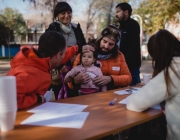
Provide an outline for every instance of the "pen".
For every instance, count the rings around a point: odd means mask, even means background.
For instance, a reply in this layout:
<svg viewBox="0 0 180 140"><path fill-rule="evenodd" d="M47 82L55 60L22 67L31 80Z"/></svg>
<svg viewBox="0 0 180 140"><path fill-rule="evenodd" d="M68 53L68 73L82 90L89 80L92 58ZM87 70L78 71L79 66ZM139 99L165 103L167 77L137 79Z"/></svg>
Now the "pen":
<svg viewBox="0 0 180 140"><path fill-rule="evenodd" d="M117 99L116 97L114 100L109 103L109 105L112 105L110 106L114 105L114 104L117 100Z"/></svg>

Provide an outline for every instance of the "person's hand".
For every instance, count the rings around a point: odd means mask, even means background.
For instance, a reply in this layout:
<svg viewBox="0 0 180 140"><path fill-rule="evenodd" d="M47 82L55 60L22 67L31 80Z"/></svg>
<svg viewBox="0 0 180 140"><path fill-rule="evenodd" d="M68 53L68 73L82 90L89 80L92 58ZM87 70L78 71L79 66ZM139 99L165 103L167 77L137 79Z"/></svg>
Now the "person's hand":
<svg viewBox="0 0 180 140"><path fill-rule="evenodd" d="M65 73L69 72L69 69L64 65L60 70L61 73Z"/></svg>
<svg viewBox="0 0 180 140"><path fill-rule="evenodd" d="M41 99L42 99L42 103L46 102L46 100L44 96L42 95L40 95Z"/></svg>
<svg viewBox="0 0 180 140"><path fill-rule="evenodd" d="M97 77L93 79L93 83L98 86L101 86L106 85L111 82L112 78L111 80L111 76L100 76L98 77Z"/></svg>
<svg viewBox="0 0 180 140"><path fill-rule="evenodd" d="M65 77L64 81L67 83L72 81L73 77L67 76L69 77Z"/></svg>
<svg viewBox="0 0 180 140"><path fill-rule="evenodd" d="M91 46L89 45L84 45L82 48L82 52L85 53L83 52L94 51L96 50Z"/></svg>
<svg viewBox="0 0 180 140"><path fill-rule="evenodd" d="M84 71L80 72L75 78L74 76L74 81L76 84L80 84L89 82L91 79L91 77L85 72L87 71Z"/></svg>

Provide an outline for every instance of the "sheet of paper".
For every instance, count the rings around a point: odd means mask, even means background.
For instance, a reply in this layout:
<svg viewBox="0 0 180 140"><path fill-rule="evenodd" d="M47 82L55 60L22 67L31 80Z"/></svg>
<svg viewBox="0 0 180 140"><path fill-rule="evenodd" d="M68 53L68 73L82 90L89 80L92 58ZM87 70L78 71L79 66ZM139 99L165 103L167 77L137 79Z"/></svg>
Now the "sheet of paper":
<svg viewBox="0 0 180 140"><path fill-rule="evenodd" d="M122 104L127 104L127 98L124 99L117 103Z"/></svg>
<svg viewBox="0 0 180 140"><path fill-rule="evenodd" d="M134 93L141 89L142 88L128 88L128 89L116 91L113 93L115 93L119 95L128 94Z"/></svg>
<svg viewBox="0 0 180 140"><path fill-rule="evenodd" d="M45 113L36 113L31 116L22 122L20 123L23 125L31 125L44 126L57 127L74 128L78 128L78 129L82 128L83 125L87 118L89 114L89 112L81 112L69 114L64 114L56 112L52 113L49 112Z"/></svg>
<svg viewBox="0 0 180 140"><path fill-rule="evenodd" d="M86 105L73 104L59 103L51 102L47 102L43 104L32 109L27 111L28 112L36 113L45 112L60 112L64 114L69 113L81 112L82 111L88 106Z"/></svg>
<svg viewBox="0 0 180 140"><path fill-rule="evenodd" d="M47 102L51 101L52 97L52 88L51 90L46 92L44 95L44 96L46 100L46 102Z"/></svg>

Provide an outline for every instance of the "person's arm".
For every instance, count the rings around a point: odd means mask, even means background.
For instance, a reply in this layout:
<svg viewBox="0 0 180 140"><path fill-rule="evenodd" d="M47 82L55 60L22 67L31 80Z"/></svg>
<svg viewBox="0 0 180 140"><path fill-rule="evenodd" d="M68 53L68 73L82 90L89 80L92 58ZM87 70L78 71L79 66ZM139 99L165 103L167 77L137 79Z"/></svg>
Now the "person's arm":
<svg viewBox="0 0 180 140"><path fill-rule="evenodd" d="M78 69L79 68L75 67L71 69L66 75L64 79L65 82L71 82L77 74Z"/></svg>
<svg viewBox="0 0 180 140"><path fill-rule="evenodd" d="M127 65L123 54L121 52L121 60L120 71L119 75L111 75L111 77L113 81L112 81L114 84L114 86L119 87L123 87L127 86L131 83L132 79L130 72Z"/></svg>
<svg viewBox="0 0 180 140"><path fill-rule="evenodd" d="M17 94L17 99L18 109L24 109L32 106L38 103L42 103L43 101L43 96L47 90L51 80L50 74L49 77L42 76L41 74L36 74L32 71L24 71L16 69L15 70L11 69L7 74L7 75L11 75L16 76L16 80ZM38 69L36 72L39 73ZM40 86L41 84L41 88Z"/></svg>
<svg viewBox="0 0 180 140"><path fill-rule="evenodd" d="M128 110L139 112L143 111L155 105L160 103L168 98L169 98L180 92L175 87L171 85L170 87L170 91L171 93L169 96L166 89L166 85L164 77L164 73L162 72L155 77L137 92L133 94L132 94L128 97L127 106L126 106ZM177 79L176 75L175 75L171 73L172 77L175 77L172 79ZM176 87L178 87L179 83L180 82L174 82Z"/></svg>
<svg viewBox="0 0 180 140"><path fill-rule="evenodd" d="M138 53L140 58L141 57L140 54L140 27L138 23L136 22L132 22L134 23L130 25L132 26L128 26L128 30L129 32L127 37L126 46L127 50L126 57L127 64L131 64L135 57L137 60L137 55Z"/></svg>
<svg viewBox="0 0 180 140"><path fill-rule="evenodd" d="M76 45L77 46L72 46L67 48L65 54L65 55L63 59L60 63L59 65L65 64L65 63L69 61L77 54L78 50L78 46Z"/></svg>

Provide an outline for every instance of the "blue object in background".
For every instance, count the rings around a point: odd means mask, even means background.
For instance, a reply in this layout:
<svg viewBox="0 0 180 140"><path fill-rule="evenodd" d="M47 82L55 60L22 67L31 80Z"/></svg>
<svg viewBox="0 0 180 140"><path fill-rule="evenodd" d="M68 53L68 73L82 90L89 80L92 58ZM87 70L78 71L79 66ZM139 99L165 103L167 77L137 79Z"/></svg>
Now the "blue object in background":
<svg viewBox="0 0 180 140"><path fill-rule="evenodd" d="M10 47L10 57L12 57L16 55L17 53L17 51L18 53L20 49L20 45L18 44L11 44ZM9 57L9 51L8 46L3 46L5 47L1 46L0 47L0 57Z"/></svg>

